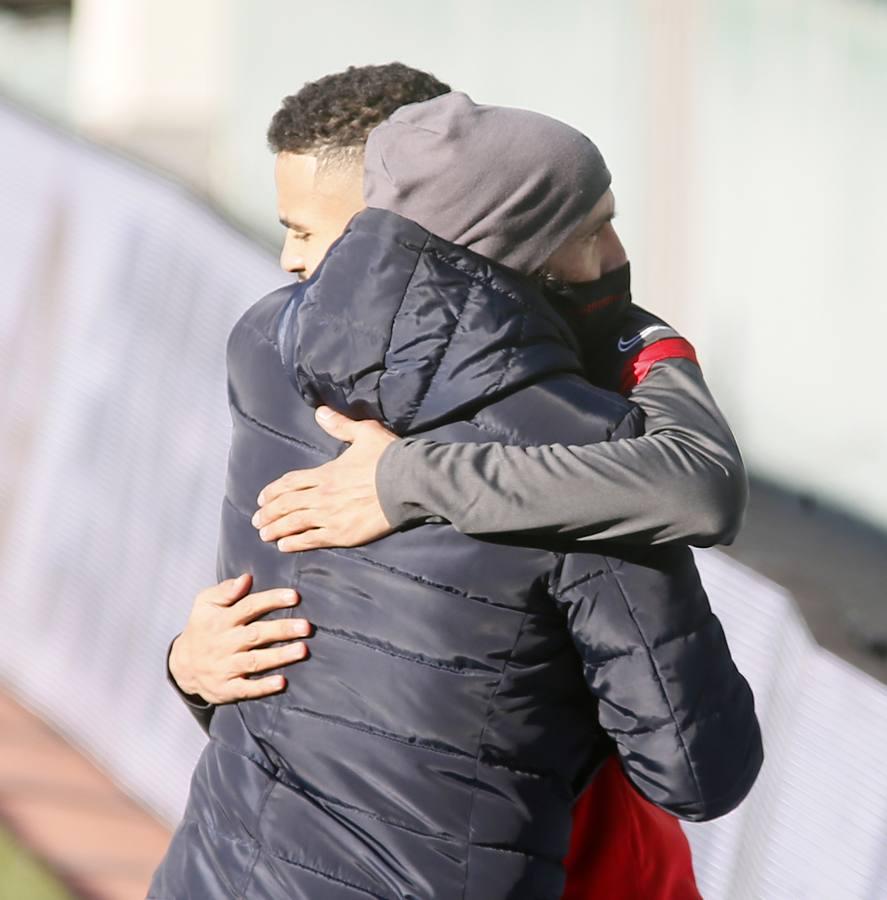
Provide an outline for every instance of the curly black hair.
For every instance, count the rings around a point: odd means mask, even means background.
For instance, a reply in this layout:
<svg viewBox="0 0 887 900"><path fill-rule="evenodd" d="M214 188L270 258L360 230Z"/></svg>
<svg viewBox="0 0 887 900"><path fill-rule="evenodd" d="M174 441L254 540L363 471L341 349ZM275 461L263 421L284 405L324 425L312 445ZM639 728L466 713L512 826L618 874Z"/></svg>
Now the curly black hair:
<svg viewBox="0 0 887 900"><path fill-rule="evenodd" d="M430 74L396 62L383 65L351 66L342 72L328 75L304 85L297 93L284 98L280 109L274 114L267 132L268 147L274 152L309 153L347 151L352 148L362 150L370 131L402 105L428 100L450 91L450 87Z"/></svg>

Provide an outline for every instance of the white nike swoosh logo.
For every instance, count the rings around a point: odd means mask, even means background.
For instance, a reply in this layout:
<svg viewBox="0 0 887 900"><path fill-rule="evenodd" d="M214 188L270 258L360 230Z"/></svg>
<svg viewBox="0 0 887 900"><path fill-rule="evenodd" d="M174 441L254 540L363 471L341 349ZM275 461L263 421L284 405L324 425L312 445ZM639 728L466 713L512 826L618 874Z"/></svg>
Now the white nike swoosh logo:
<svg viewBox="0 0 887 900"><path fill-rule="evenodd" d="M642 341L644 337L640 334L638 334L627 341L620 337L617 345L619 352L625 352L631 349Z"/></svg>
<svg viewBox="0 0 887 900"><path fill-rule="evenodd" d="M668 326L660 325L649 326L630 338L629 339L619 338L617 345L619 352L626 352L642 342L646 336L655 331L660 330L669 330Z"/></svg>

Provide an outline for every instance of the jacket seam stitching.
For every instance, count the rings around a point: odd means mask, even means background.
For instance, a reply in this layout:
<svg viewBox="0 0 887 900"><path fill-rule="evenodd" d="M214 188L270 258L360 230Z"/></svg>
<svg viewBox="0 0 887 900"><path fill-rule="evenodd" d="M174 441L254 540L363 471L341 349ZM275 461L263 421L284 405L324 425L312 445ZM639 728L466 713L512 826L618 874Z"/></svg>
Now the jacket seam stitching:
<svg viewBox="0 0 887 900"><path fill-rule="evenodd" d="M392 318L387 343L383 352L382 359L383 369L379 377L377 394L379 410L384 422L391 423L383 409L381 385L382 381L388 371L386 364L387 358L390 352L398 319L402 315L404 306L424 251L430 238L430 233L425 238L421 246L411 247L405 244L400 244L416 252L414 264L406 283L397 309ZM397 418L407 422L412 422L421 404L421 398L414 400L406 414ZM443 349L438 365L442 362L446 349Z"/></svg>
<svg viewBox="0 0 887 900"><path fill-rule="evenodd" d="M632 735L643 733L648 734L668 729L670 731L674 729L675 723L665 721L660 725L647 727L640 729L611 728L607 729L609 734ZM706 713L700 715L694 719L696 724L704 723L713 719L717 719L723 716L721 711L717 710Z"/></svg>
<svg viewBox="0 0 887 900"><path fill-rule="evenodd" d="M422 741L411 741L407 738L401 737L382 730L364 726L291 704L281 704L280 709L293 712L331 724L360 731L382 739L404 744L425 751L467 760L474 759L473 755L463 751L448 750L437 747ZM479 765L493 769L501 769L523 778L542 780L551 778L553 773L531 771L481 757ZM228 752L247 760L274 777L278 777L278 770L272 771L259 757L242 750L215 735L211 739ZM269 698L257 698L262 701Z"/></svg>
<svg viewBox="0 0 887 900"><path fill-rule="evenodd" d="M433 256L445 265L458 271L473 281L482 284L491 290L513 301L525 311L540 309L541 305L529 301L523 296L496 283L493 277L483 275L475 270L471 270L465 266L464 262L444 255L434 247L426 247L426 252ZM544 297L540 298L557 317L559 325L562 318ZM563 327L567 327L565 322Z"/></svg>
<svg viewBox="0 0 887 900"><path fill-rule="evenodd" d="M471 594L456 587L433 581L422 577L416 574L379 561L355 552L347 552L350 548L339 548L319 547L311 550L312 553L327 553L348 559L358 560L372 566L421 584L465 599L519 615L527 614L522 610L494 601L490 598L482 595ZM240 509L226 494L223 498L223 503L227 503L238 515L251 520L252 514ZM533 611L533 615L539 618L548 618L549 614L543 611Z"/></svg>
<svg viewBox="0 0 887 900"><path fill-rule="evenodd" d="M268 775L273 777L275 773L276 768L266 760L263 760L258 754L254 754L249 751L241 749L229 743L224 739L212 734L210 741L215 743L217 747L221 748L226 752L241 758L251 763ZM267 698L255 698L261 700Z"/></svg>
<svg viewBox="0 0 887 900"><path fill-rule="evenodd" d="M467 892L471 851L471 832L477 792L477 783L481 762L481 755L483 743L494 709L494 704L505 678L505 674L512 659L519 642L528 617L525 612L523 618L517 630L514 641L495 687L488 701L485 719L478 739L474 770L474 785L469 808L465 842L466 846L465 871L462 894L462 900L465 900Z"/></svg>
<svg viewBox="0 0 887 900"><path fill-rule="evenodd" d="M699 626L694 627L687 631L672 635L659 641L654 641L650 643L650 649L657 650L670 644L680 640L685 640L699 633L708 623L706 622ZM626 650L615 653L605 657L595 657L595 664L598 665L612 661L621 658L634 655L645 650L647 647L636 646Z"/></svg>
<svg viewBox="0 0 887 900"><path fill-rule="evenodd" d="M276 778L272 776L269 780L269 784L259 804L255 814L256 830L258 835L264 810L277 784ZM268 743L272 741L276 733L281 711L280 703L275 703L269 723ZM260 853L257 851L241 894L240 900L247 900L247 889L250 885L252 878ZM261 844L257 842L261 849Z"/></svg>
<svg viewBox="0 0 887 900"><path fill-rule="evenodd" d="M470 290L465 290L460 307L456 316L456 320L442 348L441 353L436 365L427 382L424 389L412 404L413 408L407 422L408 426L412 425L416 418L439 375L443 364L458 329L459 323L467 305L470 295Z"/></svg>
<svg viewBox="0 0 887 900"><path fill-rule="evenodd" d="M220 831L205 821L187 816L183 821L190 822L202 830L237 844L254 848L255 852L255 858L250 869L250 878L260 855L264 854L269 857L294 865L322 878L348 887L372 897L380 897L368 889L307 865L285 854L273 851L260 841L256 839L246 841L231 836L224 832ZM235 900L245 900L245 894L241 893Z"/></svg>
<svg viewBox="0 0 887 900"><path fill-rule="evenodd" d="M526 309L525 309L520 318L520 330L516 341L509 346L508 351L508 356L507 361L501 369L499 378L489 392L491 394L495 394L500 389L508 374L512 369L517 358L518 347L522 347L525 339L528 319Z"/></svg>
<svg viewBox="0 0 887 900"><path fill-rule="evenodd" d="M684 735L673 706L664 686L663 678L651 647L633 611L617 574L612 568L608 559L602 559L612 575L627 612L632 621L643 644L648 658L655 675L657 686L670 714L681 749L696 790L698 801L703 804L704 800L697 774L687 747Z"/></svg>
<svg viewBox="0 0 887 900"><path fill-rule="evenodd" d="M229 398L230 405L239 415L259 428L274 434L290 442L319 454L323 454L326 452L315 445L276 429L256 419L244 411L234 400Z"/></svg>
<svg viewBox="0 0 887 900"><path fill-rule="evenodd" d="M363 639L347 635L346 633L314 623L317 630L332 638L342 640L405 661L437 670L442 670L454 675L468 677L477 675L487 677L499 674L500 670L495 668L483 669L467 666L450 665L442 662L433 662L428 659L404 652L399 652L383 647L369 639Z"/></svg>
<svg viewBox="0 0 887 900"><path fill-rule="evenodd" d="M261 845L260 850L269 856L295 866L334 883L339 884L378 900L395 900L392 894L377 894L372 890L348 881L319 869L315 868L284 854L272 851Z"/></svg>
<svg viewBox="0 0 887 900"><path fill-rule="evenodd" d="M602 576L608 573L604 570L598 570L586 574L578 578L561 588L556 589L554 593L555 598L559 599L568 592L585 583L593 581ZM560 577L560 571L557 576Z"/></svg>
<svg viewBox="0 0 887 900"><path fill-rule="evenodd" d="M342 718L331 716L303 707L292 704L281 704L281 708L319 720L335 726L351 729L383 739L409 746L426 751L456 758L470 760L474 758L472 754L465 751L436 747L426 742L419 740L413 740L379 729Z"/></svg>
<svg viewBox="0 0 887 900"><path fill-rule="evenodd" d="M263 342L273 348L279 355L280 351L279 345L270 337L250 322L244 319L240 321L240 326L249 330Z"/></svg>
<svg viewBox="0 0 887 900"><path fill-rule="evenodd" d="M277 777L282 784L295 791L326 804L347 810L416 836L437 840L447 843L456 844L461 843L454 836L420 830L394 819L388 818L355 805L334 799L326 795L312 790L278 773Z"/></svg>
<svg viewBox="0 0 887 900"><path fill-rule="evenodd" d="M238 893L239 896L234 900L247 900L247 891L252 881L255 868L259 858L261 850L261 844L256 839L256 845L252 860L244 876L242 887ZM274 787L274 782L272 779L269 783L259 804L256 814L256 824L260 822L262 813L270 795Z"/></svg>
<svg viewBox="0 0 887 900"><path fill-rule="evenodd" d="M476 844L471 845L482 850L508 854L513 854L562 868L562 859L524 850L496 846L489 844Z"/></svg>
<svg viewBox="0 0 887 900"><path fill-rule="evenodd" d="M344 554L333 548L321 548L336 555L359 559L370 565L380 568L393 574L398 574L418 583L477 602L510 612L516 615L526 614L525 612L505 604L499 603L484 595L471 594L456 587L451 586L425 578L415 573L387 564L378 561L358 553Z"/></svg>

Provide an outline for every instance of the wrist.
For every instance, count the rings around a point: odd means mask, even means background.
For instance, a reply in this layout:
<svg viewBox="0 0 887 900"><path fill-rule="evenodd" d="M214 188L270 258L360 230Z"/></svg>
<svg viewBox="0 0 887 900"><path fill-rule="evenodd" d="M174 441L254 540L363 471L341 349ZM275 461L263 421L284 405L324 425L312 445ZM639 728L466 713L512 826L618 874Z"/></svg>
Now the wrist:
<svg viewBox="0 0 887 900"><path fill-rule="evenodd" d="M411 502L412 471L410 467L415 452L416 438L399 438L388 445L380 457L376 466L375 481L376 492L379 505L390 526L395 529L421 521L429 515L428 511Z"/></svg>
<svg viewBox="0 0 887 900"><path fill-rule="evenodd" d="M392 442L385 447L377 462L374 476L377 499L383 514L391 527L396 529L404 523L402 512L398 499L395 493L397 483L396 474L396 458L403 445L403 439L399 439Z"/></svg>
<svg viewBox="0 0 887 900"><path fill-rule="evenodd" d="M200 696L190 668L187 646L182 639L182 633L172 640L168 656L167 665L171 677L180 690L186 694Z"/></svg>

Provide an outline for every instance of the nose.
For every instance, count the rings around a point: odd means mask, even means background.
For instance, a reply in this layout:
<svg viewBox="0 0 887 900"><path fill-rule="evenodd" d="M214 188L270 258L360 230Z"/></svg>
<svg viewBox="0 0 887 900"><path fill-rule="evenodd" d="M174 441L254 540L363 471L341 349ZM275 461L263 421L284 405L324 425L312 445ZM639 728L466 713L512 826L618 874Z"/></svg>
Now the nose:
<svg viewBox="0 0 887 900"><path fill-rule="evenodd" d="M285 240L280 255L279 262L282 269L287 272L304 276L306 269L306 263L299 248L293 247L289 240Z"/></svg>
<svg viewBox="0 0 887 900"><path fill-rule="evenodd" d="M628 259L625 249L612 223L608 223L602 230L599 237L599 248L600 270L601 276L606 273L623 265Z"/></svg>

